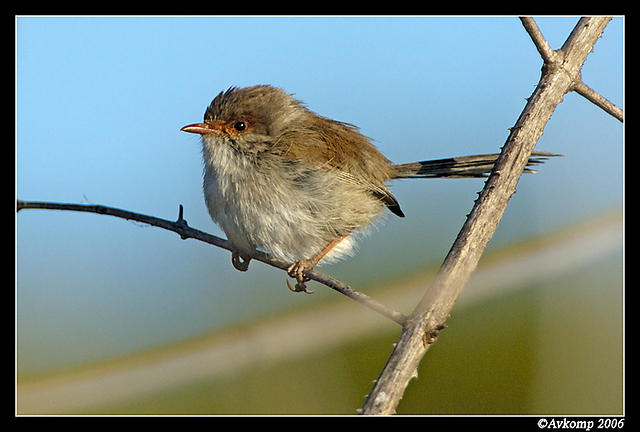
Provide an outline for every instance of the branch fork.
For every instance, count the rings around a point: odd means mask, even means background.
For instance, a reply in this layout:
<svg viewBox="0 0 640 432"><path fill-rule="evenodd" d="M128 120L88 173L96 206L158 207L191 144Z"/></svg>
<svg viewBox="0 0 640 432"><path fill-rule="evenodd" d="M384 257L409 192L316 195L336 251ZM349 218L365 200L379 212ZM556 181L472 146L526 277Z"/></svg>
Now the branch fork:
<svg viewBox="0 0 640 432"><path fill-rule="evenodd" d="M624 119L623 110L618 107L606 98L591 88L582 81L581 70L581 66L576 68L574 62L570 62L570 67L567 67L567 60L565 55L569 46L573 43L574 34L587 30L591 23L582 20L575 28L561 49L553 50L549 45L532 17L520 17L521 21L541 56L544 62L542 68L542 74L545 75L560 70L568 74L571 78L572 83L567 92L574 91L599 107L623 123ZM598 18L608 21L612 18Z"/></svg>

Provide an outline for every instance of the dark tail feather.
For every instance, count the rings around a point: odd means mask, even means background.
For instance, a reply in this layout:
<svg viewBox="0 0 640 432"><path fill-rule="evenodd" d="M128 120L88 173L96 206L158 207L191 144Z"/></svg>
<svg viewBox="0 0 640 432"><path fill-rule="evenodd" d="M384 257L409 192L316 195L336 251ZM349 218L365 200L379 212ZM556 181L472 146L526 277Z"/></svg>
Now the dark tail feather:
<svg viewBox="0 0 640 432"><path fill-rule="evenodd" d="M499 154L487 154L481 155L450 158L393 165L394 173L392 178L444 178L477 177L486 177L490 172ZM524 172L533 173L537 172L530 168L544 162L550 157L562 156L563 155L540 151L533 151Z"/></svg>

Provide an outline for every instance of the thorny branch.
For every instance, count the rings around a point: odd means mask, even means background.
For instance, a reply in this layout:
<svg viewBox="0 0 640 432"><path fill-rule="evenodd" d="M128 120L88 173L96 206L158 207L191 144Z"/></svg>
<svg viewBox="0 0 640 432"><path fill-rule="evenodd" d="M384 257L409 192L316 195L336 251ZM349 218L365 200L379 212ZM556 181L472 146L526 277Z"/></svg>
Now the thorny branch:
<svg viewBox="0 0 640 432"><path fill-rule="evenodd" d="M183 208L181 204L177 221L171 221L155 217L116 208L100 205L92 205L65 203L26 201L18 200L16 210L31 209L65 210L95 213L113 216L144 223L178 233L182 239L192 238L232 251L232 244L227 240L189 227L183 216ZM314 270L307 274L309 278L329 287L394 321L400 325L404 324L406 317L402 314L388 307L365 294L355 290L343 283L331 277ZM290 263L258 251L251 258L269 265L286 271Z"/></svg>
<svg viewBox="0 0 640 432"><path fill-rule="evenodd" d="M539 52L547 68L555 66L562 61L559 57L565 52L564 45L562 50L555 51L550 47L533 18L529 17L520 17L521 21ZM623 114L623 110L588 86L581 80L580 75L570 89L581 95L620 121L624 122ZM571 44L571 35L567 42Z"/></svg>
<svg viewBox="0 0 640 432"><path fill-rule="evenodd" d="M585 60L611 18L581 18L561 49L553 52L532 18L522 18L522 22L544 60L541 79L511 132L491 173L473 208L435 278L403 327L401 336L360 411L361 414L393 414L410 380L416 376L419 363L430 346L434 343L448 316L458 295L470 277L496 228L523 172L526 162L552 114L566 92L576 89L576 83L580 82L580 71Z"/></svg>

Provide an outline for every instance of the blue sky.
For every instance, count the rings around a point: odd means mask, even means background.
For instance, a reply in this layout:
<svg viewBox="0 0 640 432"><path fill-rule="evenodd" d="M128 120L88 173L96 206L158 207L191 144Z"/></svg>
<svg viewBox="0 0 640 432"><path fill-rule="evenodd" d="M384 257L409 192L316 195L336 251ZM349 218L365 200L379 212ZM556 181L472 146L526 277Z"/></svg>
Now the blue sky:
<svg viewBox="0 0 640 432"><path fill-rule="evenodd" d="M201 121L206 106L218 92L232 86L270 84L285 88L319 114L358 125L391 160L399 162L499 151L540 76L541 59L517 17L17 17L16 22L16 193L20 199L103 204L174 220L180 203L191 226L223 236L210 220L201 196L202 168L199 138L179 131L183 125ZM254 262L246 275L233 270L228 253L161 230L99 215L29 210L17 215L17 279L20 364L25 372L93 359L198 334L221 325L316 300L286 291L283 273ZM523 177L490 247L549 230L622 205L623 125L578 95L567 94L549 122L537 148L566 155L541 167L539 175ZM389 218L361 243L358 256L322 270L357 286L382 277L371 270L381 261L393 265L384 272L389 278L443 259L483 183L479 180L401 181L391 186L408 218ZM583 80L619 106L623 106L623 17L613 18L583 67ZM535 18L553 48L560 47L577 21L575 17Z"/></svg>

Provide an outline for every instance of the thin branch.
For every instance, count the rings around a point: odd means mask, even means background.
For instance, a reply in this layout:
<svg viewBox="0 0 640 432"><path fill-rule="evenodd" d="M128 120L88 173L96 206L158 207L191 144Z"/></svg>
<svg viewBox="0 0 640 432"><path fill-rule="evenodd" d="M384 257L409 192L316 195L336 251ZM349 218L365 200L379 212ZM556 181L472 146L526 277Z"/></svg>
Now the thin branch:
<svg viewBox="0 0 640 432"><path fill-rule="evenodd" d="M232 245L228 240L191 228L183 218L183 210L181 204L177 221L172 221L116 208L100 205L91 205L17 200L16 211L27 209L65 210L103 214L144 223L178 233L182 239L193 238L227 250L232 251ZM392 320L401 325L405 324L406 316L388 307L365 294L355 290L343 283L331 277L314 270L307 274L309 278L327 286ZM258 251L251 258L269 265L286 271L291 263Z"/></svg>
<svg viewBox="0 0 640 432"><path fill-rule="evenodd" d="M617 119L622 122L624 121L624 114L623 110L604 97L581 81L578 81L572 89Z"/></svg>
<svg viewBox="0 0 640 432"><path fill-rule="evenodd" d="M555 52L549 45L547 41L542 34L539 28L533 18L529 17L519 17L524 27L530 36L533 42L545 63L549 63L553 62L556 56Z"/></svg>
<svg viewBox="0 0 640 432"><path fill-rule="evenodd" d="M393 414L410 380L417 376L417 368L423 356L438 337L458 295L474 270L488 242L494 233L533 149L557 105L561 102L564 94L571 89L587 56L609 21L605 18L581 18L570 36L572 43L564 45L562 49L563 66L543 68L542 78L513 128L491 173L473 208L434 280L404 326L399 340L361 409L361 414ZM539 37L528 19L523 19L526 29ZM549 56L544 44L539 41L536 45L543 55Z"/></svg>

